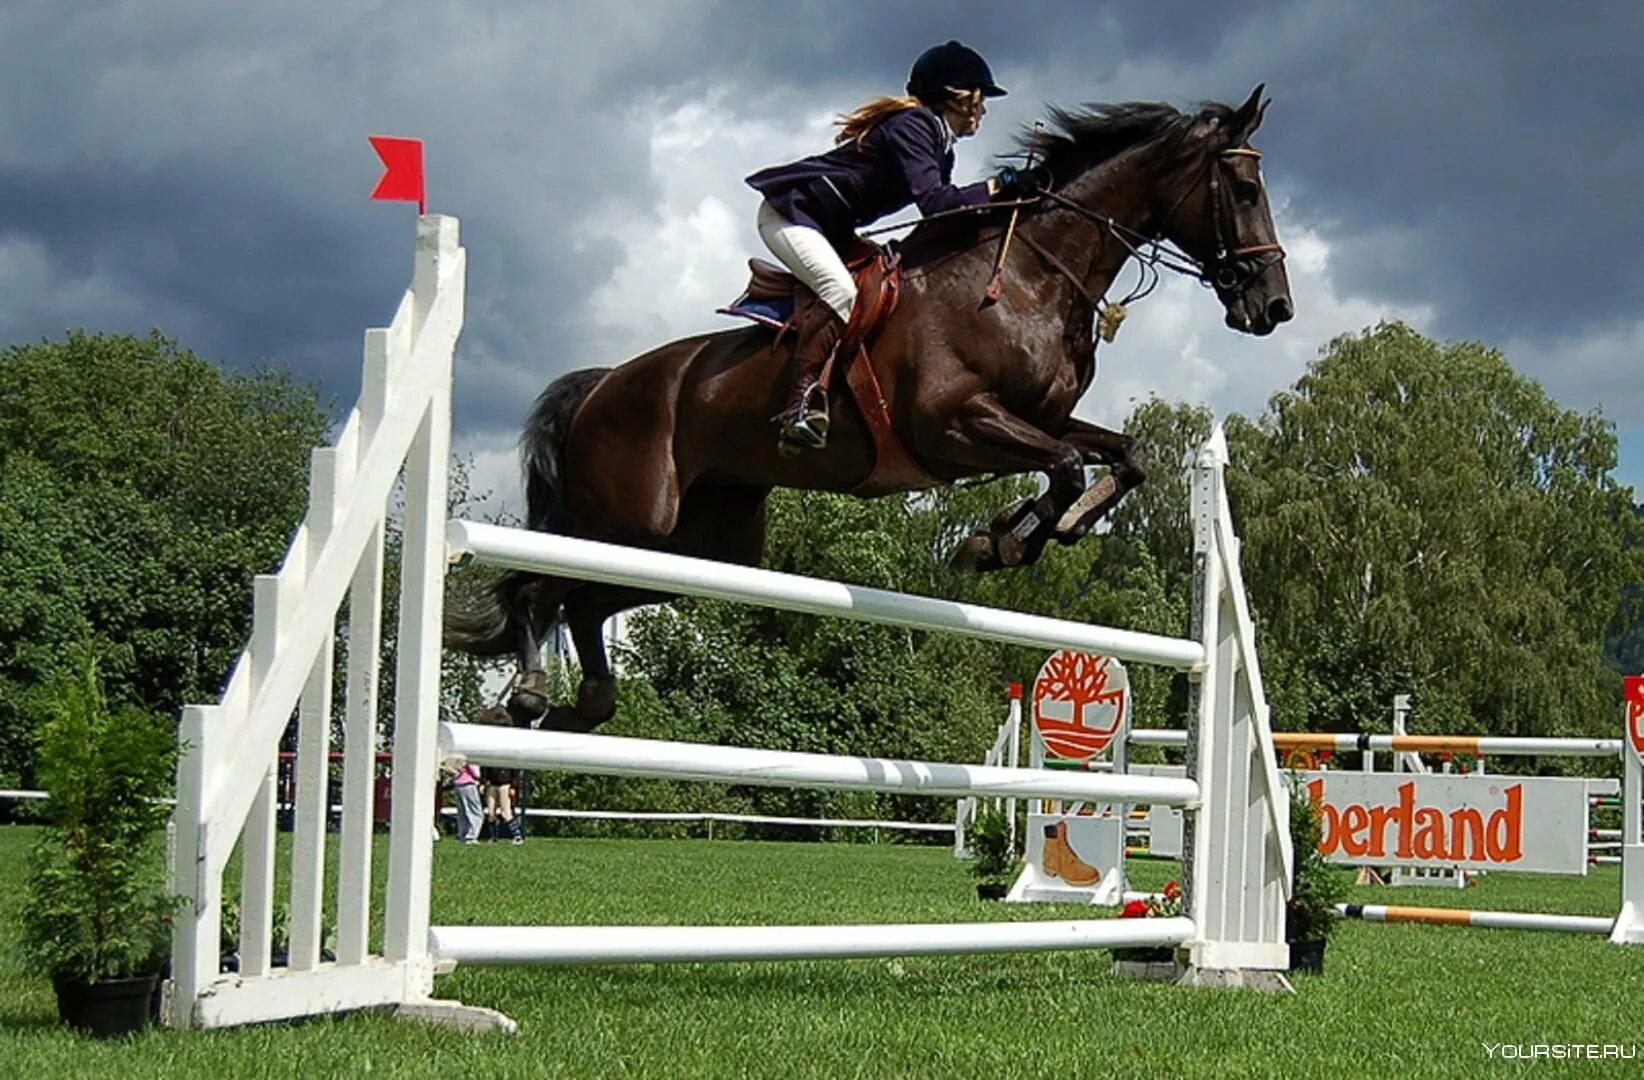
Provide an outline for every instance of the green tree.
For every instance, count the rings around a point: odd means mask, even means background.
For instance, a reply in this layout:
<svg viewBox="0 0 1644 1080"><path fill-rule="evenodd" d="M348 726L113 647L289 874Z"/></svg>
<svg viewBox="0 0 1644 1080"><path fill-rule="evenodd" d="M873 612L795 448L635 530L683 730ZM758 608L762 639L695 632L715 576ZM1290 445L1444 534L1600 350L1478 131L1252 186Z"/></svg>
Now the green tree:
<svg viewBox="0 0 1644 1080"><path fill-rule="evenodd" d="M67 644L95 637L110 643L101 668L109 699L175 718L182 704L215 701L250 633L252 577L277 570L307 509L311 450L328 442L331 424L314 388L268 367L245 374L222 370L156 333L146 338L70 333L65 341L13 347L0 354L0 634L0 783L32 786L37 717L29 705L32 690L60 671ZM382 702L393 701L401 531L397 507L392 504L385 532ZM469 657L447 653L442 688L447 715L469 715L477 701L482 668ZM339 618L334 717L341 724L349 618L346 602ZM472 511L467 462L452 465L449 504L455 514ZM384 708L381 723L391 726L392 708Z"/></svg>
<svg viewBox="0 0 1644 1080"><path fill-rule="evenodd" d="M1644 578L1638 518L1612 475L1617 460L1614 426L1597 415L1565 411L1496 351L1473 342L1439 344L1393 322L1331 342L1294 388L1274 397L1258 422L1230 421L1230 495L1243 538L1246 575L1258 616L1274 711L1284 727L1348 731L1376 725L1396 691L1415 692L1420 723L1428 730L1555 736L1587 732L1612 711L1620 686L1601 661L1606 631L1637 618L1637 599L1623 601L1624 588Z"/></svg>
<svg viewBox="0 0 1644 1080"><path fill-rule="evenodd" d="M251 575L275 566L306 503L309 449L323 441L329 424L313 389L267 368L248 375L225 373L164 337L102 336L75 332L62 341L15 346L0 353L0 621L0 776L9 784L32 783L34 726L26 695L58 670L68 643L96 637L114 644L102 669L110 699L172 716L185 701L213 700L247 634Z"/></svg>

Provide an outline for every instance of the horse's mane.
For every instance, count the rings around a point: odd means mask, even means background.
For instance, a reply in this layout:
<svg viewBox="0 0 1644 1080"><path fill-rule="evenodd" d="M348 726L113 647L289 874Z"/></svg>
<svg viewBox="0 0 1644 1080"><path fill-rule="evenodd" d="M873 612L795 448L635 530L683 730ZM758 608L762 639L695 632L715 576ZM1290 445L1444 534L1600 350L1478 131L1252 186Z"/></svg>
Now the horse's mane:
<svg viewBox="0 0 1644 1080"><path fill-rule="evenodd" d="M1198 124L1215 120L1224 124L1231 120L1235 110L1217 101L1202 104L1196 113L1183 112L1167 104L1154 102L1130 102L1117 104L1089 104L1077 109L1048 106L1050 122L1034 144L1031 128L1024 127L1015 137L1017 153L1007 156L1023 162L1032 146L1035 162L1045 165L1059 185L1130 149L1158 140L1172 147L1172 153L1188 151L1189 136Z"/></svg>
<svg viewBox="0 0 1644 1080"><path fill-rule="evenodd" d="M1167 104L1155 102L1130 102L1114 104L1088 103L1076 109L1047 105L1050 122L1034 142L1031 126L1022 128L1014 138L1016 152L1000 156L1022 166L1032 145L1034 162L1046 166L1058 187L1129 150L1156 142L1165 147L1170 158L1185 157L1196 151L1191 136L1199 124L1214 121L1227 125L1236 111L1222 102L1203 102L1196 112L1185 112ZM981 218L966 215L920 223L901 242L906 265L915 265L967 249L974 240Z"/></svg>

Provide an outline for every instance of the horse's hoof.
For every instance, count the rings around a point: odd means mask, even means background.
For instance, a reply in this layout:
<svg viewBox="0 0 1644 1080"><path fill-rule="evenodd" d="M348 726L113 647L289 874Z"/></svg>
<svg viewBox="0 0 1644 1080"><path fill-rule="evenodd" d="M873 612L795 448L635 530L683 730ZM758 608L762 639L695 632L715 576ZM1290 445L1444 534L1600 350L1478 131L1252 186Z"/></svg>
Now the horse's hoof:
<svg viewBox="0 0 1644 1080"><path fill-rule="evenodd" d="M1065 544L1074 542L1085 534L1110 507L1105 504L1114 499L1118 490L1118 480L1110 473L1091 486L1071 504L1058 521L1054 530L1058 540Z"/></svg>
<svg viewBox="0 0 1644 1080"><path fill-rule="evenodd" d="M1021 564L1027 552L1028 542L1014 532L1010 532L998 537L995 547L998 561L1003 567L1014 567Z"/></svg>
<svg viewBox="0 0 1644 1080"><path fill-rule="evenodd" d="M995 553L995 544L992 536L985 533L973 533L955 549L949 560L949 565L953 570L964 573L981 573L999 566Z"/></svg>
<svg viewBox="0 0 1644 1080"><path fill-rule="evenodd" d="M545 730L572 733L587 733L595 729L602 721L588 718L570 706L560 705L548 710L540 726L540 730Z"/></svg>
<svg viewBox="0 0 1644 1080"><path fill-rule="evenodd" d="M523 727L530 727L548 711L549 703L547 694L517 687L507 700L506 709L516 726Z"/></svg>

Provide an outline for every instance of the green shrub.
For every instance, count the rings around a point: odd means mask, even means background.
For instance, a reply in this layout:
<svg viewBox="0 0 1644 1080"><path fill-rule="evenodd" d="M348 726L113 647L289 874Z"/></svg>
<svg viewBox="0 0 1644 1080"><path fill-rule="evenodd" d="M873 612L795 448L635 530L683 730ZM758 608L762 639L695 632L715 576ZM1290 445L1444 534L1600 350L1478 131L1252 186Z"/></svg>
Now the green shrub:
<svg viewBox="0 0 1644 1080"><path fill-rule="evenodd" d="M1293 848L1294 865L1293 892L1287 908L1286 941L1313 941L1327 939L1336 927L1335 906L1347 899L1347 885L1341 869L1329 863L1320 852L1321 827L1318 811L1300 778L1293 775L1290 784L1290 835Z"/></svg>
<svg viewBox="0 0 1644 1080"><path fill-rule="evenodd" d="M175 731L170 719L129 706L111 710L105 698L93 649L81 646L73 655L71 670L52 679L37 696L36 706L43 718L39 748L40 772L49 793L45 812L48 823L31 853L20 944L25 963L40 973L87 982L126 977L158 970L165 956L168 919L177 902L165 894L163 837L177 753Z"/></svg>
<svg viewBox="0 0 1644 1080"><path fill-rule="evenodd" d="M966 845L973 857L969 869L974 876L985 882L1003 883L1013 872L1016 861L1007 814L984 804L979 806L973 821L965 832Z"/></svg>

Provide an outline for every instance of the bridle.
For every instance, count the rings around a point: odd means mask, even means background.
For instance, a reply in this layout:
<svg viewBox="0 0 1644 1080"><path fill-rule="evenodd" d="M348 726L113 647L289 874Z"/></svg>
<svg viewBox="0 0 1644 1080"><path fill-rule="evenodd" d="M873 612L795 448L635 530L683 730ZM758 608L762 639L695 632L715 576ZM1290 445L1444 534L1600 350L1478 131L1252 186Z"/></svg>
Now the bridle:
<svg viewBox="0 0 1644 1080"><path fill-rule="evenodd" d="M1025 203L1048 200L1092 222L1125 247L1138 260L1142 275L1136 287L1120 303L1125 306L1148 295L1158 285L1159 267L1192 278L1222 293L1237 293L1268 268L1285 260L1283 245L1272 243L1234 247L1238 237L1233 204L1223 197L1219 165L1229 157L1261 158L1260 152L1246 147L1224 149L1211 157L1205 177L1210 187L1209 212L1217 250L1208 263L1189 255L1157 234L1150 236L1090 210L1050 187ZM1024 235L1022 241L1070 280L1094 307L1100 307L1100 300L1089 293L1082 280L1045 249ZM1168 222L1198 187L1197 182L1183 193L1159 220Z"/></svg>

